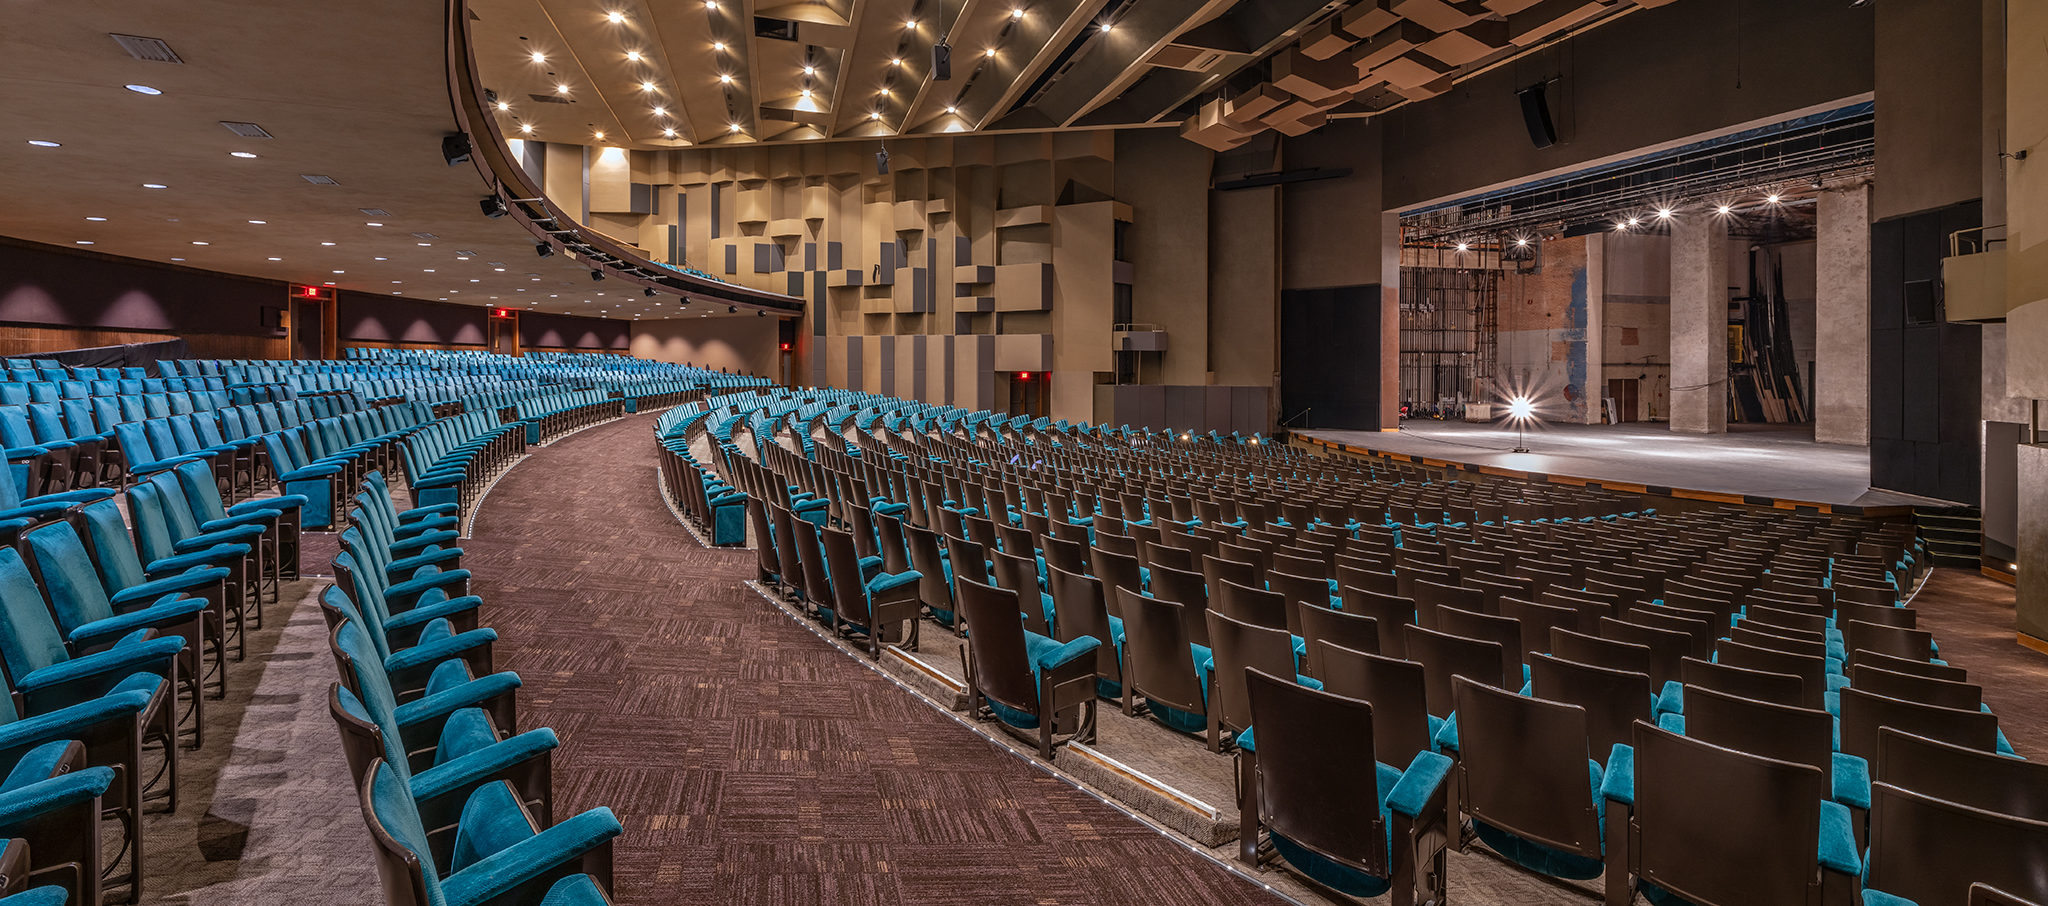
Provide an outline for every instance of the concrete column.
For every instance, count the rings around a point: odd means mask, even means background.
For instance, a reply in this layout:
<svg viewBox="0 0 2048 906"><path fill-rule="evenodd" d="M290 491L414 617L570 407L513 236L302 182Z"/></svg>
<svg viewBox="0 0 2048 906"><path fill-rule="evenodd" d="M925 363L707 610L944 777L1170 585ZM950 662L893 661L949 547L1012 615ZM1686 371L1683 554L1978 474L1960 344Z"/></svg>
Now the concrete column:
<svg viewBox="0 0 2048 906"><path fill-rule="evenodd" d="M1401 233L1398 213L1382 212L1380 230L1381 343L1380 348L1380 427L1384 430L1398 430L1400 426L1400 277Z"/></svg>
<svg viewBox="0 0 2048 906"><path fill-rule="evenodd" d="M1869 215L1870 190L1866 184L1824 190L1819 196L1816 251L1817 281L1816 321L1818 325L1815 357L1814 420L1817 442L1868 446L1870 427L1870 291L1871 239Z"/></svg>
<svg viewBox="0 0 2048 906"><path fill-rule="evenodd" d="M1671 431L1689 433L1725 433L1727 418L1727 322L1728 298L1727 237L1726 221L1703 212L1688 212L1671 226Z"/></svg>
<svg viewBox="0 0 2048 906"><path fill-rule="evenodd" d="M1602 424L1603 402L1607 387L1604 374L1605 243L1607 237L1601 233L1587 236L1586 290L1584 312L1583 337L1580 350L1584 363L1580 388L1584 402L1584 424Z"/></svg>

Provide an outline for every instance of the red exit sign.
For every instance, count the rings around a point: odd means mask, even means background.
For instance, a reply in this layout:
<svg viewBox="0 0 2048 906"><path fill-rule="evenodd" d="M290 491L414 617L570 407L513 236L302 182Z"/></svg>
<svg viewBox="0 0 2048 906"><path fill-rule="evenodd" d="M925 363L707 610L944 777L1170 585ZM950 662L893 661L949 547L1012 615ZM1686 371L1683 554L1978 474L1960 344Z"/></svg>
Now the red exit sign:
<svg viewBox="0 0 2048 906"><path fill-rule="evenodd" d="M291 289L291 295L293 299L306 300L331 301L335 298L335 290L331 287L325 287L310 285L293 285Z"/></svg>
<svg viewBox="0 0 2048 906"><path fill-rule="evenodd" d="M504 308L498 308L492 310L492 317L499 318L507 319L515 317L515 310Z"/></svg>

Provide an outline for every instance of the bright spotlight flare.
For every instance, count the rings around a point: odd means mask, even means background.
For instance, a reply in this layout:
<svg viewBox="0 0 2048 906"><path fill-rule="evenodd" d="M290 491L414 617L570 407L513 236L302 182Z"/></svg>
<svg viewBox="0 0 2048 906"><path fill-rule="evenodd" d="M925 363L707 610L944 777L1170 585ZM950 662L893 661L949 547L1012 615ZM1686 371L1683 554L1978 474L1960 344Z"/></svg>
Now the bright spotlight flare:
<svg viewBox="0 0 2048 906"><path fill-rule="evenodd" d="M1519 453L1528 453L1525 442L1525 430L1528 422L1535 418L1535 406L1533 401L1525 396L1515 396L1508 401L1508 411L1510 419L1517 425L1517 447L1510 452Z"/></svg>

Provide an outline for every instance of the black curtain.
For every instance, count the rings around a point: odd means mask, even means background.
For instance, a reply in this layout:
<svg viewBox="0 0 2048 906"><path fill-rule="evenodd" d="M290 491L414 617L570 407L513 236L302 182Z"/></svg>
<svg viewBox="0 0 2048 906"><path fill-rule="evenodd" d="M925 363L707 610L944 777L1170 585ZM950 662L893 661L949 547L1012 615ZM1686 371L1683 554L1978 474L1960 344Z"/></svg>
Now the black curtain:
<svg viewBox="0 0 2048 906"><path fill-rule="evenodd" d="M1283 291L1281 301L1281 419L1288 428L1327 428L1375 430L1380 427L1381 291L1378 284Z"/></svg>
<svg viewBox="0 0 2048 906"><path fill-rule="evenodd" d="M181 359L190 357L188 344L182 337L156 342L97 347L36 354L32 356L20 356L16 359L52 360L69 367L148 367L163 359Z"/></svg>

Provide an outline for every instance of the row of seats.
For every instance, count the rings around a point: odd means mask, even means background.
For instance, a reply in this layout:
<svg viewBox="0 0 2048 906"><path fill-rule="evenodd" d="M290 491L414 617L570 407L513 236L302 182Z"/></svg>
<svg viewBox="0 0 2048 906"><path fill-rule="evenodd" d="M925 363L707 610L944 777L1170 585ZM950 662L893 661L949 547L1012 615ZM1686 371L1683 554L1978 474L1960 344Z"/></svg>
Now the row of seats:
<svg viewBox="0 0 2048 906"><path fill-rule="evenodd" d="M173 813L178 806L180 749L205 746L208 726L205 702L224 696L247 629L260 624L263 593L298 575L298 499L272 496L227 506L206 463L188 462L137 481L119 502L110 488L35 498L14 517L10 543L0 551L0 732L0 837L25 839L26 872L7 877L47 880L64 894L52 902L100 904L103 876L113 877L123 900L136 902L145 890L143 808L154 801ZM111 858L101 848L103 818L113 820L121 847Z"/></svg>
<svg viewBox="0 0 2048 906"><path fill-rule="evenodd" d="M359 485L334 565L338 580L320 598L340 679L330 686L328 703L360 800L387 901L394 906L434 906L445 903L533 904L537 906L609 906L613 842L623 829L609 808L599 808L557 821L553 812L551 766L560 739L549 728L519 730L517 712L518 674L493 670L491 646L498 636L480 620L481 599L468 593L471 573L461 566L462 549L455 546L458 507L436 503L399 511L382 476L373 473Z"/></svg>
<svg viewBox="0 0 2048 906"><path fill-rule="evenodd" d="M1089 739L1098 695L1237 753L1243 773L1243 858L1256 865L1275 857L1310 879L1351 895L1444 896L1442 848L1482 845L1536 873L1605 880L1611 903L1641 894L1722 903L1862 895L1865 901L1962 902L1977 880L2042 895L2027 873L2048 858L2025 829L2033 793L1968 797L1889 767L1883 747L1894 734L1951 758L1935 773L1988 772L2017 762L1974 688L1946 663L1902 599L1926 562L1912 535L1862 521L1729 510L1665 515L1618 496L1578 502L1512 482L1469 485L1411 473L1351 498L1413 501L1400 507L1286 505L1288 493L1330 491L1344 471L1244 439L1191 440L963 416L915 404L808 392L715 398L663 427L672 491L720 487L695 468L689 441L707 438L751 517L763 578L790 588L798 604L879 652L882 643L914 644L919 612L968 633L972 704L986 716L1035 735L1050 758L1059 733ZM1980 823L1970 838L2004 839L1958 866L1912 866L1908 810L1925 820L1930 800ZM1249 491L1256 503L1220 512L1174 502L1174 486ZM1085 484L1089 468L1144 489L1131 496ZM1438 841L1433 858L1396 862L1403 842ZM1380 774L1359 770L1358 753L1370 751ZM695 507L691 516L715 524L717 507Z"/></svg>

